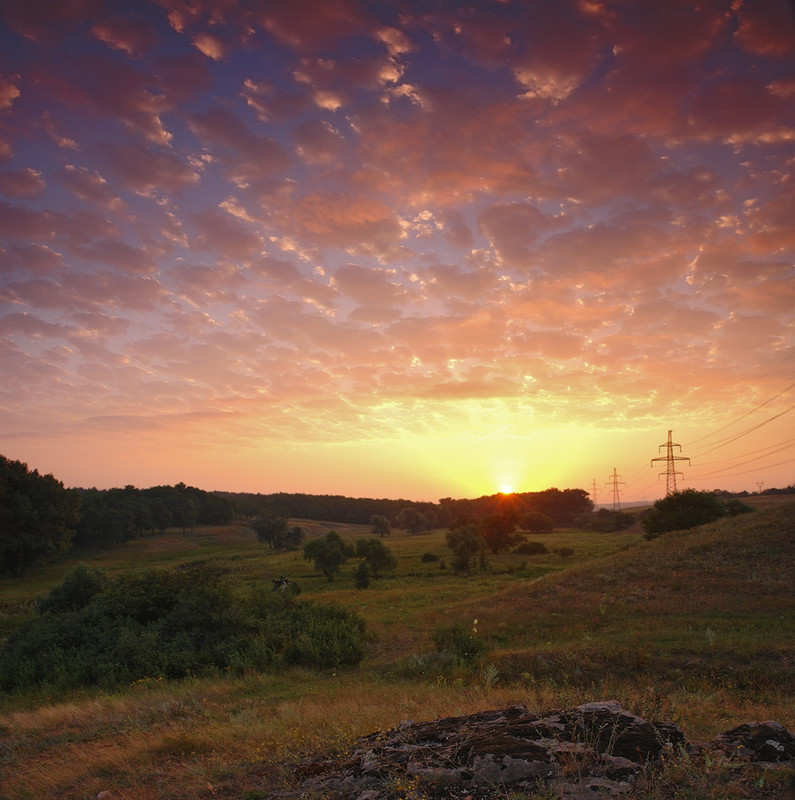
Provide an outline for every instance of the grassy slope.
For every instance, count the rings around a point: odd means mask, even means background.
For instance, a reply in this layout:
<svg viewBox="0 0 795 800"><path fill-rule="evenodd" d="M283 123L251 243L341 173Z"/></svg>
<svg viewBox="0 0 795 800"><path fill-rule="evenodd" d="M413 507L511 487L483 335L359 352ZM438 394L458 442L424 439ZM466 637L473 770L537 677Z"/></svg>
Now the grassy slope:
<svg viewBox="0 0 795 800"><path fill-rule="evenodd" d="M172 685L146 681L111 695L88 693L68 698L6 698L0 705L0 798L89 798L104 790L127 799L252 796L276 776L283 759L342 746L356 735L396 725L402 718L426 719L518 702L542 709L612 696L639 714L675 719L691 738L708 737L740 722L771 718L795 728L792 678L795 505L789 504L647 542L637 533L600 535L561 531L542 538L550 548L574 546L574 558L498 556L491 559L490 572L461 579L419 559L425 551L447 557L441 532L415 537L396 534L387 542L400 559L397 575L377 581L365 592L354 591L349 574L329 585L295 554L267 554L245 529L227 528L139 541L90 559L113 573L204 560L225 565L239 590L283 573L301 582L305 597L331 598L361 612L377 636L369 660L354 673L336 675L304 673L195 679ZM478 635L489 637L496 647L491 660L500 673L444 675L421 681L395 665L430 649L429 632L437 623L470 623L478 618ZM70 565L63 564L33 576L33 581L0 583L7 624ZM337 527L347 538L367 534L367 529Z"/></svg>

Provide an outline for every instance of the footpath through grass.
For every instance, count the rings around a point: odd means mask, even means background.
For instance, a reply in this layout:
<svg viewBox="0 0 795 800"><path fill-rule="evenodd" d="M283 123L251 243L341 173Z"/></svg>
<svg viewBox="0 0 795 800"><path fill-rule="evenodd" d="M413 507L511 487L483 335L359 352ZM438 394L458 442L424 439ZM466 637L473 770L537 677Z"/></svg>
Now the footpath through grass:
<svg viewBox="0 0 795 800"><path fill-rule="evenodd" d="M109 694L87 691L54 698L42 694L0 697L0 796L5 800L83 800L105 791L128 800L267 797L268 788L278 784L285 761L343 749L357 736L398 725L402 719L422 720L468 713L518 702L538 711L612 697L629 710L651 719L672 718L690 738L707 738L743 722L772 718L795 729L795 693L793 683L795 612L795 503L646 541L640 533L598 534L563 531L531 538L544 542L551 553L538 556L498 555L484 569L464 578L421 558L428 551L450 562L442 531L416 536L397 533L385 541L398 558L398 570L361 591L354 588L351 564L339 579L329 583L296 553L272 553L241 525L135 541L107 553L83 554L85 560L114 574L203 562L220 568L238 593L284 574L300 584L305 598L333 600L363 615L373 636L367 658L359 669L338 674L297 670L274 675L249 674L196 677L173 683L147 679ZM435 627L455 623L473 629L493 647L483 663L471 668L436 670L431 636ZM54 565L24 581L0 580L0 635L7 633L75 562ZM693 774L688 797L744 797L711 789ZM367 527L334 526L344 538L370 535ZM573 547L574 556L560 557L552 550Z"/></svg>

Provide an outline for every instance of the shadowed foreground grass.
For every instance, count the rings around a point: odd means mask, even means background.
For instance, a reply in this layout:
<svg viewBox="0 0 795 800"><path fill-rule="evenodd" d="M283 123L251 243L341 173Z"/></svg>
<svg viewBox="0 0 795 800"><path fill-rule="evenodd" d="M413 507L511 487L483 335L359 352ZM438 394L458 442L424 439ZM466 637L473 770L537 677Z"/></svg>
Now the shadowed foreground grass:
<svg viewBox="0 0 795 800"><path fill-rule="evenodd" d="M443 531L415 537L397 534L386 541L400 559L397 573L356 592L349 574L331 583L315 575L299 555L269 553L244 528L208 529L195 534L132 542L91 561L115 573L200 560L224 567L239 592L281 573L299 580L306 597L333 599L364 616L375 637L367 660L357 671L339 674L292 671L274 675L219 675L171 683L145 679L109 695L87 691L54 698L41 694L0 698L0 797L4 800L83 800L107 791L112 799L262 798L285 779L285 763L344 750L360 735L396 726L404 719L420 721L520 703L539 711L609 698L647 719L672 719L690 739L706 739L745 721L776 719L792 730L795 725L793 670L795 505L789 504L646 542L638 533L596 535L562 531L543 538L549 547L573 546L574 558L501 556L491 559L487 570L464 579L420 560L422 552L435 551L444 558ZM636 795L651 798L785 798L792 789L787 774L750 772L717 764L695 764L678 755ZM468 668L436 671L430 636L435 625L456 623L474 627L493 647L485 662ZM28 586L2 581L3 606L9 628L70 564L51 568ZM420 799L423 787L406 785L395 797ZM346 538L369 534L365 528L344 531Z"/></svg>

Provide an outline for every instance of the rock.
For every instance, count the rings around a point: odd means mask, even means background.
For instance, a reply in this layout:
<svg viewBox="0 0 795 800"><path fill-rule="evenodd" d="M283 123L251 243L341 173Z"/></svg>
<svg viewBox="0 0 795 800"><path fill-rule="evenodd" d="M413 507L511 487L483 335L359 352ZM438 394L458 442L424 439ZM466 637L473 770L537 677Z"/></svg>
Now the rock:
<svg viewBox="0 0 795 800"><path fill-rule="evenodd" d="M740 759L758 763L795 763L795 737L783 726L774 720L740 725L714 738L711 743L712 749L724 751L729 759Z"/></svg>
<svg viewBox="0 0 795 800"><path fill-rule="evenodd" d="M692 755L712 750L761 763L791 762L795 756L795 738L776 722L753 723L735 728L708 742L688 743L681 729L671 722L649 722L623 709L616 701L588 703L569 710L550 711L540 716L519 705L501 709L419 723L404 721L396 728L362 737L351 752L339 758L295 765L292 772L294 789L270 794L271 798L297 798L303 796L365 800L382 800L390 795L390 782L397 779L416 783L429 800L456 800L467 797L473 800L490 797L494 786L520 794L547 790L557 797L573 800L630 795L640 773L660 765L662 755L680 747Z"/></svg>

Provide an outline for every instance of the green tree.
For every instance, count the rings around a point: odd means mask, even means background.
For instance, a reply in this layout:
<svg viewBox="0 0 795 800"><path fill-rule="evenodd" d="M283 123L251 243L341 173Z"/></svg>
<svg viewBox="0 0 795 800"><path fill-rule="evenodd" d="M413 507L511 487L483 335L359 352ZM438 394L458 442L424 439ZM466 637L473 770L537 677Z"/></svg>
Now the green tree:
<svg viewBox="0 0 795 800"><path fill-rule="evenodd" d="M377 579L382 571L390 571L395 569L397 565L397 561L390 549L383 544L380 539L374 538L359 539L356 544L356 556L363 559L366 563L373 578Z"/></svg>
<svg viewBox="0 0 795 800"><path fill-rule="evenodd" d="M251 527L256 532L259 543L266 543L273 549L279 549L280 542L286 533L288 528L288 518L274 512L266 512L260 516L251 523Z"/></svg>
<svg viewBox="0 0 795 800"><path fill-rule="evenodd" d="M664 532L687 529L714 521L727 514L724 502L712 492L685 489L671 494L655 502L653 509L643 518L643 526L646 532L646 538L653 538Z"/></svg>
<svg viewBox="0 0 795 800"><path fill-rule="evenodd" d="M331 531L324 537L311 540L304 545L303 552L305 560L313 562L315 568L326 576L329 581L333 581L335 575L339 573L343 564L354 555L354 548L344 542L335 531Z"/></svg>
<svg viewBox="0 0 795 800"><path fill-rule="evenodd" d="M77 490L68 489L51 475L40 475L37 470L29 471L26 464L0 456L0 574L8 572L15 577L20 577L34 564L51 559L70 548L80 516L80 496Z"/></svg>
<svg viewBox="0 0 795 800"><path fill-rule="evenodd" d="M414 507L409 506L402 509L398 514L396 520L399 527L409 531L410 533L415 534L427 528L427 521L425 516Z"/></svg>
<svg viewBox="0 0 795 800"><path fill-rule="evenodd" d="M372 527L371 532L383 538L391 535L391 527L389 521L385 516L379 515L373 515L370 519L370 523Z"/></svg>
<svg viewBox="0 0 795 800"><path fill-rule="evenodd" d="M447 546L453 551L452 569L458 574L467 574L470 569L472 560L475 556L480 554L482 559L486 548L486 544L474 524L460 526L447 532L446 537Z"/></svg>
<svg viewBox="0 0 795 800"><path fill-rule="evenodd" d="M516 523L516 516L512 513L502 512L490 515L480 522L479 529L482 538L495 554L503 550L507 550L513 542L513 536Z"/></svg>
<svg viewBox="0 0 795 800"><path fill-rule="evenodd" d="M522 516L520 523L522 529L534 533L547 532L552 530L554 526L554 522L548 515L535 511L529 511Z"/></svg>

